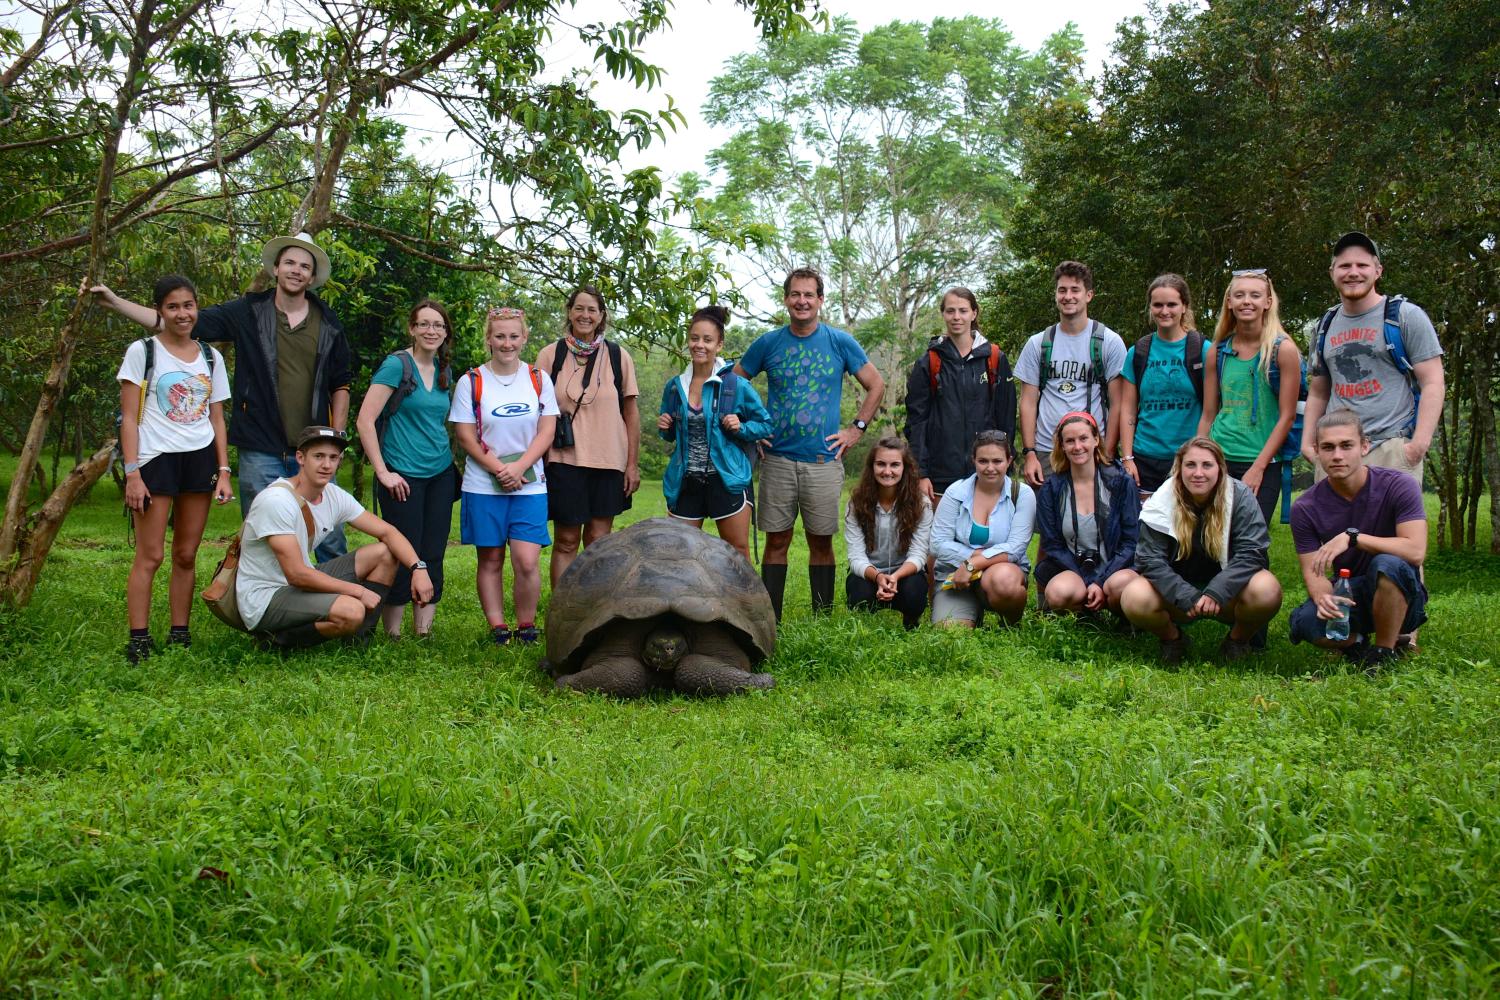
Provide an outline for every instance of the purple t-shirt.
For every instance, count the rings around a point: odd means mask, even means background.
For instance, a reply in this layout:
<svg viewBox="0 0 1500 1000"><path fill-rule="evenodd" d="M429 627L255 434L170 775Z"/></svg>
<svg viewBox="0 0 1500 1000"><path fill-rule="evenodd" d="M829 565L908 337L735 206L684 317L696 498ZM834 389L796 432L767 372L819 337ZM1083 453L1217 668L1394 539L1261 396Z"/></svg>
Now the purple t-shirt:
<svg viewBox="0 0 1500 1000"><path fill-rule="evenodd" d="M1299 554L1313 553L1336 535L1352 527L1375 537L1395 537L1397 524L1427 519L1419 485L1413 477L1402 471L1367 466L1368 478L1365 485L1351 501L1343 499L1325 478L1297 499L1291 512L1291 528L1296 550ZM1374 554L1352 548L1334 561L1333 574L1347 567L1355 577L1365 573Z"/></svg>

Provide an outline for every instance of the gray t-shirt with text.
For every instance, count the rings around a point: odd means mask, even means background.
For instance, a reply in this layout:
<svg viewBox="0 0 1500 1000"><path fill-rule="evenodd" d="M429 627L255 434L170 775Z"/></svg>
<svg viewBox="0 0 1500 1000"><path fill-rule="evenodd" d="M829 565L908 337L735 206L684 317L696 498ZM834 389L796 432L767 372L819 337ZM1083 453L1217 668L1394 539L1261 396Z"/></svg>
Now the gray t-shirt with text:
<svg viewBox="0 0 1500 1000"><path fill-rule="evenodd" d="M1042 451L1052 450L1054 430L1065 414L1088 408L1097 421L1102 433L1106 428L1107 383L1121 374L1127 349L1120 336L1103 324L1097 324L1098 331L1102 336L1101 355L1104 371L1091 388L1086 378L1091 363L1090 340L1094 326L1093 321L1080 334L1067 334L1058 329L1052 346L1051 369L1044 385L1040 371L1044 331L1030 337L1019 355L1014 371L1019 382L1041 387L1035 446ZM1088 405L1091 390L1092 406Z"/></svg>
<svg viewBox="0 0 1500 1000"><path fill-rule="evenodd" d="M1330 377L1328 412L1343 409L1353 410L1373 443L1404 436L1414 415L1414 398L1406 377L1398 368L1387 349L1383 331L1385 299L1375 307L1352 317L1339 306L1324 340L1325 358L1319 356L1317 343L1310 345L1309 374ZM1406 301L1400 309L1399 324L1407 356L1413 364L1441 356L1443 352L1430 317L1419 306Z"/></svg>

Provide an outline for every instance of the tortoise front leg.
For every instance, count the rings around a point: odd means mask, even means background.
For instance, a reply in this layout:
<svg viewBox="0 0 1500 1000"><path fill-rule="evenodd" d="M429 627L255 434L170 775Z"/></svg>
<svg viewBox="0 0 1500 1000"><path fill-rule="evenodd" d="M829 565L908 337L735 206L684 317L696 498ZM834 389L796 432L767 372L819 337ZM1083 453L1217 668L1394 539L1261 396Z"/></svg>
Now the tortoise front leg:
<svg viewBox="0 0 1500 1000"><path fill-rule="evenodd" d="M640 697L655 687L657 682L653 672L637 658L622 654L602 657L577 672L557 677L556 686L581 691L595 691L622 698Z"/></svg>
<svg viewBox="0 0 1500 1000"><path fill-rule="evenodd" d="M699 654L687 654L679 661L674 678L674 686L680 692L697 695L728 695L752 689L771 689L776 682L771 675L763 673L753 673L719 659Z"/></svg>

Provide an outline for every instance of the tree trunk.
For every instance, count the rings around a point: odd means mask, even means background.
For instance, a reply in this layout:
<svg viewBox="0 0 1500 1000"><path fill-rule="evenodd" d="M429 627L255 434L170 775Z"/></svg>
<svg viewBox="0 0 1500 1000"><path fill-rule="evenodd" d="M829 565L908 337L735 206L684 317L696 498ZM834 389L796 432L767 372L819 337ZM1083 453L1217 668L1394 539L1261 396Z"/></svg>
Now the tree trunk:
<svg viewBox="0 0 1500 1000"><path fill-rule="evenodd" d="M1491 534L1490 553L1500 554L1500 447L1497 443L1497 430L1493 399L1491 395L1493 380L1491 369L1494 363L1492 357L1488 363L1474 366L1473 379L1474 398L1472 410L1473 418L1471 422L1476 439L1481 443L1484 473L1489 492ZM1477 509L1477 493L1473 501Z"/></svg>
<svg viewBox="0 0 1500 1000"><path fill-rule="evenodd" d="M43 565L67 514L80 498L109 468L115 442L112 438L100 448L84 463L77 466L66 476L39 510L29 527L20 557L0 575L0 601L15 607L24 606L31 599Z"/></svg>

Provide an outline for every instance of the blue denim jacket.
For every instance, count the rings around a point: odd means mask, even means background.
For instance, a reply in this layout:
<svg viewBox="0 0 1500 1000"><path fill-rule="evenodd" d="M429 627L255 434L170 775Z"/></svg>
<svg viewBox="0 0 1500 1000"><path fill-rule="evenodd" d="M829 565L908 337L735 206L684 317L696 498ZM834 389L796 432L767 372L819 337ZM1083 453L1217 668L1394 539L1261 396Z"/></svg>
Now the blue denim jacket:
<svg viewBox="0 0 1500 1000"><path fill-rule="evenodd" d="M940 580L951 574L976 548L969 540L973 524L972 507L978 473L950 485L940 500L932 526L931 550L935 560L935 578ZM1029 571L1026 553L1031 538L1036 506L1035 494L1027 484L1020 482L1014 504L1011 499L1011 487L1007 482L988 518L991 543L982 549L984 557L989 558L1004 552L1012 563Z"/></svg>

